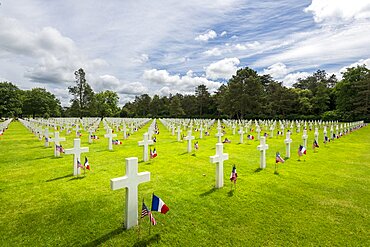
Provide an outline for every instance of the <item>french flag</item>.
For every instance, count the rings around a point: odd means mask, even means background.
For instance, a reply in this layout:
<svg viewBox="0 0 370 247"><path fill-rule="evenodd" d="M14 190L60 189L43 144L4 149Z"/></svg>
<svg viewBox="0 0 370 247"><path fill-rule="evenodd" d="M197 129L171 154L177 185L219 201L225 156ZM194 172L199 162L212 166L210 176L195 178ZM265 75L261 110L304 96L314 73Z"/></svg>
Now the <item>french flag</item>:
<svg viewBox="0 0 370 247"><path fill-rule="evenodd" d="M152 203L151 211L157 211L163 213L161 214L166 214L169 210L169 209L165 203L158 197L153 194Z"/></svg>

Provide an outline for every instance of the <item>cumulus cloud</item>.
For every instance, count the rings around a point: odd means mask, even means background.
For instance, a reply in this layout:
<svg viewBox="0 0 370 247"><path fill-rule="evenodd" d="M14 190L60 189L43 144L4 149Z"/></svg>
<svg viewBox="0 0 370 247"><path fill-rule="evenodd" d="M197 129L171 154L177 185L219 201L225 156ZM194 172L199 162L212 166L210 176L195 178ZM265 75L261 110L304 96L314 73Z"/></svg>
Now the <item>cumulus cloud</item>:
<svg viewBox="0 0 370 247"><path fill-rule="evenodd" d="M296 73L291 73L286 75L282 80L284 84L284 85L289 87L293 85L294 83L298 81L299 78L303 79L311 75L310 73L306 72L294 72Z"/></svg>
<svg viewBox="0 0 370 247"><path fill-rule="evenodd" d="M268 67L263 70L263 74L268 74L272 76L272 78L278 81L282 81L284 85L289 87L293 85L294 83L298 81L299 78L303 79L311 75L311 74L307 72L293 71L293 69L289 68L283 63L282 62L278 62Z"/></svg>
<svg viewBox="0 0 370 247"><path fill-rule="evenodd" d="M340 73L344 73L345 72L347 68L351 68L359 66L364 65L368 68L370 69L370 58L366 59L361 59L358 61L347 66L343 67L339 70Z"/></svg>
<svg viewBox="0 0 370 247"><path fill-rule="evenodd" d="M284 77L288 72L288 70L285 64L280 62L272 65L265 69L264 68L263 74L269 74L274 78L275 78L279 79Z"/></svg>
<svg viewBox="0 0 370 247"><path fill-rule="evenodd" d="M217 62L213 63L206 67L206 77L212 79L225 79L227 80L231 78L236 72L240 63L239 59L234 57L235 58L226 58Z"/></svg>
<svg viewBox="0 0 370 247"><path fill-rule="evenodd" d="M199 35L195 38L195 40L200 41L207 41L211 39L213 39L217 37L217 33L213 30L209 30L207 33Z"/></svg>
<svg viewBox="0 0 370 247"><path fill-rule="evenodd" d="M315 22L320 23L328 21L330 22L342 20L347 21L353 19L365 19L370 17L370 1L366 0L350 0L352 1L344 0L312 0L312 3L308 7L303 10L308 13L312 13Z"/></svg>
<svg viewBox="0 0 370 247"><path fill-rule="evenodd" d="M148 92L148 88L144 86L141 82L123 82L119 80L119 79L112 75L103 75L98 77L100 79L94 82L95 88L96 91L112 90L117 92L120 94L136 95L140 95Z"/></svg>
<svg viewBox="0 0 370 247"><path fill-rule="evenodd" d="M224 31L219 35L222 37L226 35L227 33L228 32Z"/></svg>
<svg viewBox="0 0 370 247"><path fill-rule="evenodd" d="M162 70L153 69L149 70L145 70L143 76L144 79L156 84L162 86L161 92L179 92L183 93L194 92L194 88L198 86L203 84L207 86L210 92L216 91L221 85L222 83L210 80L204 77L194 76L192 71L183 76L177 75L172 75L166 70Z"/></svg>
<svg viewBox="0 0 370 247"><path fill-rule="evenodd" d="M0 54L10 53L15 56L22 56L35 61L32 66L27 66L24 76L35 82L55 84L61 84L75 80L73 72L81 67L91 71L99 67L104 67L107 63L102 59L93 59L89 60L84 57L79 51L72 39L64 36L57 30L51 27L45 27L40 30L33 31L27 29L16 20L11 18L4 17L0 17L0 49Z"/></svg>

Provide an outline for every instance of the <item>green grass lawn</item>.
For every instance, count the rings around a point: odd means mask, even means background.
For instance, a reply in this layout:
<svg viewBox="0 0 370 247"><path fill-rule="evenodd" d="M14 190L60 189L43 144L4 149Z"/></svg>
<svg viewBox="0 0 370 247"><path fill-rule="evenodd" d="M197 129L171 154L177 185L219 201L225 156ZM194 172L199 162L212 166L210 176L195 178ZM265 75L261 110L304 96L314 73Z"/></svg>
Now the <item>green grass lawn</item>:
<svg viewBox="0 0 370 247"><path fill-rule="evenodd" d="M190 154L186 153L186 142L179 143L163 125L159 124L160 132L156 146L158 157L148 162L142 162L142 149L137 143L148 128L149 123L118 146L114 146L114 151L108 151L107 139L103 138L104 130L97 131L100 139L89 145L87 141L87 133L83 131L82 146L91 148L87 156L93 171L86 171L86 176L73 177L73 155L65 155L54 159L53 148L44 148L43 143L18 122L12 122L4 135L0 137L0 246L143 246L147 245L170 246L370 246L370 125L323 146L321 129L318 153L312 153L313 131L309 131L308 154L298 162L297 149L302 140L301 134L292 133L292 157L279 167L279 175L274 174L275 152L279 150L284 158L285 151L284 137L268 138L267 165L266 170L259 170L259 153L256 148L258 140L238 144L239 135L233 136L228 128L226 136L233 142L224 146L224 152L229 154L229 160L224 162L225 187L215 190L215 166L208 157L215 154L216 128L211 129L211 135L198 140L200 149ZM111 191L109 179L125 175L125 161L127 157L139 157L139 172L147 171L151 172L151 181L139 186L139 211L142 199L150 206L153 192L167 203L170 210L166 215L154 212L158 225L151 227L150 235L148 216L141 222L140 237L138 227L128 230L122 230L124 212L125 190ZM236 190L231 191L230 174L233 163L237 166L238 178ZM62 133L68 140L61 144L66 148L72 148L74 135ZM198 139L200 132L192 132Z"/></svg>

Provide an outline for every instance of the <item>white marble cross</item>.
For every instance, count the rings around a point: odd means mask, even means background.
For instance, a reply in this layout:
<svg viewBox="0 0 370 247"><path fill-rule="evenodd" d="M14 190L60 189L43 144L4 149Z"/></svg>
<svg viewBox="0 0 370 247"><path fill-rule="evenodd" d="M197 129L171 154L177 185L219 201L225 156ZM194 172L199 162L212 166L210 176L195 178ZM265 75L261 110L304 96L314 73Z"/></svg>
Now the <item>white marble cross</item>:
<svg viewBox="0 0 370 247"><path fill-rule="evenodd" d="M181 131L182 131L179 125L177 128L177 141L180 142L181 140Z"/></svg>
<svg viewBox="0 0 370 247"><path fill-rule="evenodd" d="M171 127L171 133L173 137L175 134L175 127L173 124Z"/></svg>
<svg viewBox="0 0 370 247"><path fill-rule="evenodd" d="M77 161L81 162L81 158L80 157L81 153L89 152L89 148L87 147L80 147L80 142L82 141L78 138L74 139L74 147L71 149L67 149L65 150L65 154L73 154L74 156L74 170L73 175L75 175L75 176L80 174L80 169L77 165Z"/></svg>
<svg viewBox="0 0 370 247"><path fill-rule="evenodd" d="M189 129L188 134L185 138L184 136L184 139L187 140L187 151L189 154L192 150L192 140L196 139L194 138L196 137L192 136L192 131L190 130Z"/></svg>
<svg viewBox="0 0 370 247"><path fill-rule="evenodd" d="M89 136L88 137L88 143L91 144L93 142L91 137L93 133L93 131L91 127L88 131Z"/></svg>
<svg viewBox="0 0 370 247"><path fill-rule="evenodd" d="M319 134L318 129L319 128L315 127L314 137L317 143L319 143L319 139L317 138L319 138Z"/></svg>
<svg viewBox="0 0 370 247"><path fill-rule="evenodd" d="M273 124L270 128L270 136L272 139L274 132L274 128Z"/></svg>
<svg viewBox="0 0 370 247"><path fill-rule="evenodd" d="M257 146L257 150L259 150L261 152L260 157L260 167L261 169L265 169L266 167L266 151L268 148L268 144L265 143L265 137L261 137L260 140L260 145Z"/></svg>
<svg viewBox="0 0 370 247"><path fill-rule="evenodd" d="M54 134L54 138L50 141L53 142L54 142L54 155L55 157L59 157L60 155L59 148L56 147L59 146L61 141L66 141L66 138L62 137L59 137L59 132L55 132Z"/></svg>
<svg viewBox="0 0 370 247"><path fill-rule="evenodd" d="M236 127L234 123L232 126L232 131L233 135L235 135L235 131Z"/></svg>
<svg viewBox="0 0 370 247"><path fill-rule="evenodd" d="M113 137L117 137L117 134L113 134L112 131L113 130L109 128L108 130L107 128L107 132L109 132L103 136L106 138L108 138L108 148L109 150L113 150L112 139Z"/></svg>
<svg viewBox="0 0 370 247"><path fill-rule="evenodd" d="M204 131L202 124L199 129L200 133L199 138L202 139L203 137L203 129Z"/></svg>
<svg viewBox="0 0 370 247"><path fill-rule="evenodd" d="M261 129L259 125L256 127L257 136L257 140L260 140L260 135Z"/></svg>
<svg viewBox="0 0 370 247"><path fill-rule="evenodd" d="M288 130L286 134L286 140L285 138L284 142L286 145L286 157L289 158L290 158L290 145L292 141L292 139L290 137L290 133Z"/></svg>
<svg viewBox="0 0 370 247"><path fill-rule="evenodd" d="M307 130L305 129L304 128L302 137L303 141L303 146L306 147L307 147L307 138L308 140Z"/></svg>
<svg viewBox="0 0 370 247"><path fill-rule="evenodd" d="M138 142L139 147L140 146L143 146L143 161L145 162L149 160L148 155L148 147L149 145L153 145L153 140L149 140L149 135L147 132L143 134L143 140Z"/></svg>
<svg viewBox="0 0 370 247"><path fill-rule="evenodd" d="M221 126L219 126L217 127L218 133L217 132L216 137L218 137L218 143L222 143L222 139L221 139L223 135Z"/></svg>
<svg viewBox="0 0 370 247"><path fill-rule="evenodd" d="M127 129L126 124L123 124L123 129L122 127L123 135L123 139L126 140L127 138Z"/></svg>
<svg viewBox="0 0 370 247"><path fill-rule="evenodd" d="M45 140L44 146L47 147L49 147L50 138L49 134L49 130L48 127L46 127L44 132Z"/></svg>
<svg viewBox="0 0 370 247"><path fill-rule="evenodd" d="M142 183L150 181L150 172L144 172L138 173L138 157L132 157L130 158L126 158L126 175L122 177L114 178L110 181L112 191L113 190L117 190L122 188L126 188L125 199L125 228L128 229L138 224L138 185Z"/></svg>
<svg viewBox="0 0 370 247"><path fill-rule="evenodd" d="M227 153L223 153L223 144L221 143L217 143L216 146L216 155L212 156L210 156L210 159L211 163L217 163L216 166L216 183L215 187L218 188L219 188L223 187L224 181L223 163L224 161L229 159L229 155Z"/></svg>
<svg viewBox="0 0 370 247"><path fill-rule="evenodd" d="M238 142L242 144L243 142L243 136L244 132L242 127L240 125L240 128L238 132L240 136L240 142Z"/></svg>
<svg viewBox="0 0 370 247"><path fill-rule="evenodd" d="M76 134L76 138L79 138L80 136L79 128L79 124L76 124L76 130L75 128L76 132L75 131Z"/></svg>

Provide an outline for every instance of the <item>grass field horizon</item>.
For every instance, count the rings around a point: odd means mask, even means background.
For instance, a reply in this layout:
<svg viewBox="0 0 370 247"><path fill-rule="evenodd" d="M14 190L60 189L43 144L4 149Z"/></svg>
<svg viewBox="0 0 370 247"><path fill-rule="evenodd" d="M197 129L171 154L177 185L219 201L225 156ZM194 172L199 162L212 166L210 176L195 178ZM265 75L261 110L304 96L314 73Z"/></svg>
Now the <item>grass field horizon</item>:
<svg viewBox="0 0 370 247"><path fill-rule="evenodd" d="M215 164L211 164L209 156L215 155L216 127L211 128L210 135L199 140L199 132L192 132L201 147L189 155L186 151L186 142L178 142L158 119L159 132L156 145L158 157L147 162L142 162L142 147L137 146L152 121L123 141L122 134L118 133L123 145L113 145L114 151L109 151L102 124L96 134L101 138L88 145L87 132L82 132L81 146L90 148L90 152L86 154L93 171L77 177L72 176L73 155L64 155L55 159L52 147L47 148L18 121L12 122L0 140L0 193L1 197L0 246L143 246L147 245L172 246L369 246L370 165L370 126L364 127L325 145L320 140L318 152L313 154L312 145L314 131L308 131L308 154L298 162L297 149L302 140L302 133L292 132L291 158L279 166L279 175L274 174L275 154L278 150L284 158L285 150L284 137L267 138L267 169L259 170L259 152L257 148L259 141L247 141L245 135L244 144L238 144L239 134L233 135L231 129L226 128L226 136L233 142L224 145L224 152L229 154L229 160L224 162L224 188L214 190L215 178ZM171 210L165 215L154 212L158 225L152 227L149 236L149 221L147 217L140 221L140 237L138 237L138 227L123 231L125 193L123 189L115 191L110 190L110 179L125 176L125 159L129 157L139 157L139 172L148 171L152 174L150 182L139 185L139 213L142 199L150 207L152 192L163 199ZM238 177L236 190L230 190L229 177L233 163L237 166ZM61 135L68 140L61 143L66 148L72 148L74 133L67 135L61 131ZM324 139L321 128L319 140Z"/></svg>

